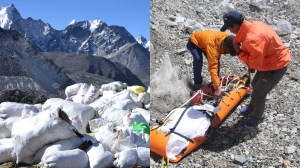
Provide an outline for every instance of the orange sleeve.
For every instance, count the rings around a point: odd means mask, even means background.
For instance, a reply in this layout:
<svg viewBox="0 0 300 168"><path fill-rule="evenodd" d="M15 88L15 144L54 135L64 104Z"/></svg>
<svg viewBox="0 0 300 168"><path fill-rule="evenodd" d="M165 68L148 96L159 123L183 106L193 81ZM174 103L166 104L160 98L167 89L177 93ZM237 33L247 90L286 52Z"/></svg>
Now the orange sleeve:
<svg viewBox="0 0 300 168"><path fill-rule="evenodd" d="M253 40L245 40L243 43L242 47L243 52L239 54L238 58L248 66L248 68L253 69L261 69L259 68L263 66L264 55L265 56L266 41L258 37L253 38Z"/></svg>
<svg viewBox="0 0 300 168"><path fill-rule="evenodd" d="M211 80L213 83L215 89L219 86L220 82L219 75L218 77L219 60L220 53L216 50L217 49L211 46L208 46L206 51L207 51L208 68L209 74L210 72Z"/></svg>

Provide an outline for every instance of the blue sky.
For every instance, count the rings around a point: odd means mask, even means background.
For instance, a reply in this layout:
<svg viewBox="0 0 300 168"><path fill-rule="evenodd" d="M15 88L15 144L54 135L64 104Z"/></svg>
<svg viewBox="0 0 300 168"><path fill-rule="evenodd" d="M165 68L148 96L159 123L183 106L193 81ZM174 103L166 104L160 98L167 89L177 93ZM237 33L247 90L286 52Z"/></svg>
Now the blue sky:
<svg viewBox="0 0 300 168"><path fill-rule="evenodd" d="M17 9L20 13L23 18L31 17L36 20L40 19L49 24L54 28L58 30L62 30L74 19L77 21L90 20L99 19L105 22L109 25L116 25L125 27L135 38L142 34L145 37L149 40L150 38L150 0L0 0L0 6L2 7L6 6L10 4L14 4Z"/></svg>

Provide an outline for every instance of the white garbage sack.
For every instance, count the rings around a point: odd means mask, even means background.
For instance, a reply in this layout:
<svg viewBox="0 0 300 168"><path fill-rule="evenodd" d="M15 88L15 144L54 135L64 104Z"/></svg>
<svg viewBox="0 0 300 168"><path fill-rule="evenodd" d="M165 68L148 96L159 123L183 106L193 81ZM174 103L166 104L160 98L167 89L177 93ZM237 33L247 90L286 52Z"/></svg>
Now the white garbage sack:
<svg viewBox="0 0 300 168"><path fill-rule="evenodd" d="M9 138L11 137L11 133L12 127L15 122L21 118L19 117L11 117L4 120L5 121L0 121L0 138Z"/></svg>
<svg viewBox="0 0 300 168"><path fill-rule="evenodd" d="M136 102L130 99L125 99L127 100L114 101L110 102L112 107L117 108L115 109L130 110L140 107Z"/></svg>
<svg viewBox="0 0 300 168"><path fill-rule="evenodd" d="M103 168L112 167L113 165L114 157L112 153L108 151L105 151L103 147L100 143L94 143L93 145L89 147L86 151L87 151L87 156L88 154L90 168Z"/></svg>
<svg viewBox="0 0 300 168"><path fill-rule="evenodd" d="M114 165L119 168L124 168L137 166L146 167L150 167L150 148L140 147L138 148L134 148L125 150L115 154L116 161L115 159L114 164Z"/></svg>
<svg viewBox="0 0 300 168"><path fill-rule="evenodd" d="M20 103L12 102L2 102L0 105L0 118L7 118L15 116L17 116L21 117L22 115L22 111L24 107L31 108L37 108L38 110L38 107L34 105Z"/></svg>
<svg viewBox="0 0 300 168"><path fill-rule="evenodd" d="M127 115L129 111L118 109L111 107L107 108L102 114L99 114L99 116L107 121L116 123L116 125L121 125L123 122L123 117Z"/></svg>
<svg viewBox="0 0 300 168"><path fill-rule="evenodd" d="M55 109L60 108L67 114L69 118L72 122L72 125L81 133L86 133L86 128L88 124L88 121L94 118L95 114L95 112L93 108L87 105L82 104L65 100L58 98L50 98L52 99L48 99L43 105L42 110L45 110L53 108Z"/></svg>
<svg viewBox="0 0 300 168"><path fill-rule="evenodd" d="M47 156L42 162L42 167L53 168L85 168L89 167L89 159L87 155L84 150L78 149L74 149L72 150L58 151Z"/></svg>
<svg viewBox="0 0 300 168"><path fill-rule="evenodd" d="M11 162L15 160L15 156L14 158L12 154L13 149L13 145L12 140L11 138L6 138L4 139L0 139L0 164L8 162Z"/></svg>
<svg viewBox="0 0 300 168"><path fill-rule="evenodd" d="M150 111L142 108L135 108L137 109L134 109L133 108L132 113L136 114L134 113L140 113L144 118L147 122L149 125L150 121Z"/></svg>
<svg viewBox="0 0 300 168"><path fill-rule="evenodd" d="M149 124L147 120L144 117L138 110L135 110L130 112L125 116L123 118L123 124L126 128L127 127L131 126L133 122L144 123Z"/></svg>
<svg viewBox="0 0 300 168"><path fill-rule="evenodd" d="M48 111L44 111L32 117L24 119L21 119L13 125L12 130L12 140L14 148L13 153L17 160L15 161L18 163L22 162L30 164L35 153L42 147L47 144L55 142L59 140L67 139L76 135L73 131L74 127L66 121L69 119L62 120L66 115L64 112L58 109L53 110L49 109Z"/></svg>
<svg viewBox="0 0 300 168"><path fill-rule="evenodd" d="M117 92L112 90L106 90L102 91L103 94L101 98L100 96L100 100L103 100L105 102L113 97Z"/></svg>
<svg viewBox="0 0 300 168"><path fill-rule="evenodd" d="M65 94L67 98L71 98L71 97L76 95L79 91L79 89L80 89L83 84L84 86L84 83L77 83L66 87L65 92Z"/></svg>
<svg viewBox="0 0 300 168"><path fill-rule="evenodd" d="M138 159L137 160L136 166L146 167L150 167L150 148L140 147L138 147L137 150Z"/></svg>
<svg viewBox="0 0 300 168"><path fill-rule="evenodd" d="M72 101L75 102L79 103L84 104L84 102L85 96L89 88L89 85L85 83L82 85L81 86L77 94L73 97L72 96Z"/></svg>
<svg viewBox="0 0 300 168"><path fill-rule="evenodd" d="M75 136L74 137L67 139L63 140L59 140L59 141L49 144L46 145L39 149L35 154L32 160L31 164L36 164L42 161L43 159L44 161L46 157L52 153L56 153L58 151L72 150L79 147L83 142L79 137Z"/></svg>
<svg viewBox="0 0 300 168"><path fill-rule="evenodd" d="M116 166L118 168L125 168L132 167L136 165L138 159L137 150L135 149L127 149L129 150L125 150L121 152L115 154L115 156L116 160L113 162L114 166Z"/></svg>
<svg viewBox="0 0 300 168"><path fill-rule="evenodd" d="M89 123L89 127L92 133L93 132L98 132L98 129L102 126L106 125L108 123L109 122L101 118L95 118L97 119L90 120Z"/></svg>
<svg viewBox="0 0 300 168"><path fill-rule="evenodd" d="M105 149L111 149L113 145L116 140L117 136L118 136L116 130L115 132L116 125L114 123L110 122L106 124L98 129L98 131L95 135L95 138L103 145Z"/></svg>
<svg viewBox="0 0 300 168"><path fill-rule="evenodd" d="M85 95L84 99L83 104L89 104L96 100L102 93L102 91L100 90L98 90L91 84L88 90Z"/></svg>
<svg viewBox="0 0 300 168"><path fill-rule="evenodd" d="M138 96L131 90L124 90L122 91L117 93L112 96L111 98L107 99L106 103L107 101L109 104L113 104L119 102L123 100L130 100L136 102L136 104L140 107L142 107L142 103L140 101L139 103Z"/></svg>
<svg viewBox="0 0 300 168"><path fill-rule="evenodd" d="M22 119L32 117L39 113L41 110L42 112L42 104L36 104L33 106L26 106L23 108L21 117Z"/></svg>
<svg viewBox="0 0 300 168"><path fill-rule="evenodd" d="M107 83L109 84L104 84L101 86L101 90L103 91L108 90L112 90L118 92L123 90L127 88L127 84L125 83L123 83L119 81L114 81L116 82Z"/></svg>
<svg viewBox="0 0 300 168"><path fill-rule="evenodd" d="M118 137L114 143L112 149L113 152L119 152L128 149L138 147L145 147L149 148L150 146L150 135L146 133L140 132L139 133L135 132L132 131L131 128L128 128L119 126L115 128L117 129Z"/></svg>
<svg viewBox="0 0 300 168"><path fill-rule="evenodd" d="M106 110L109 106L110 105L106 102L100 99L97 99L97 100L89 104L89 106L91 106L94 110L96 113L96 117L99 117L98 112L98 111L102 112Z"/></svg>

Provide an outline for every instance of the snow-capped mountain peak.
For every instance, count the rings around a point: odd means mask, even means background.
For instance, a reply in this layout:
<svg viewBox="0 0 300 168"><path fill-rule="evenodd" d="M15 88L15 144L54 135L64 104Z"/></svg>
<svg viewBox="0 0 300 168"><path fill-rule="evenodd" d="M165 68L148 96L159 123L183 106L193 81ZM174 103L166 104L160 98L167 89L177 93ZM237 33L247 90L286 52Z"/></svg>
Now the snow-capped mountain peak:
<svg viewBox="0 0 300 168"><path fill-rule="evenodd" d="M96 20L90 21L91 26L90 27L90 31L92 32L96 31L94 30L97 29L102 23L102 21L98 19L94 19Z"/></svg>
<svg viewBox="0 0 300 168"><path fill-rule="evenodd" d="M76 22L76 20L74 19L68 24L70 25L74 25Z"/></svg>
<svg viewBox="0 0 300 168"><path fill-rule="evenodd" d="M6 7L2 7L0 10L0 26L4 29L10 29L12 24L13 24L13 20L21 18L20 14L19 13L16 8L15 8L13 4L10 5Z"/></svg>
<svg viewBox="0 0 300 168"><path fill-rule="evenodd" d="M136 37L136 41L143 46L145 46L143 47L150 51L150 41L147 40L144 36L140 35L137 39Z"/></svg>

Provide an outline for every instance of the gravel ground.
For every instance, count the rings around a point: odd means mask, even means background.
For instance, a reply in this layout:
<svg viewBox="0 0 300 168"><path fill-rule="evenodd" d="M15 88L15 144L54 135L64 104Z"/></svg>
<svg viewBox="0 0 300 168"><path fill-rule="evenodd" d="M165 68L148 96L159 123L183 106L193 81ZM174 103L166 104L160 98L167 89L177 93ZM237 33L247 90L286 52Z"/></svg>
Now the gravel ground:
<svg viewBox="0 0 300 168"><path fill-rule="evenodd" d="M223 23L222 20L223 12L233 7L236 10L244 14L248 20L259 20L275 27L278 23L282 23L284 19L289 22L290 26L284 29L288 33L282 32L278 32L286 46L289 48L292 54L292 60L286 74L280 82L268 96L265 113L265 118L261 124L256 128L247 128L241 125L241 121L242 117L238 115L238 110L251 99L247 97L231 114L225 121L210 137L206 142L193 152L178 163L170 163L169 167L300 167L300 113L298 101L300 96L299 88L300 70L299 43L300 45L300 2L295 0L287 0L283 1L275 0L239 0L235 1L199 0L151 0L151 18L150 22L151 34L151 117L153 121L163 118L168 110L178 107L188 99L190 94L187 86L192 77L192 56L186 49L185 45L190 35L193 31L205 29L212 29L219 30ZM231 72L235 74L242 74L245 72L242 67L245 66L235 57L231 57L226 55L221 57L221 74L227 74ZM164 78L166 71L161 67L166 67L167 62L164 58L165 54L169 56L172 63L168 68L173 70L173 81L166 81L171 78ZM151 152L151 167L160 167L162 158ZM210 77L208 74L206 65L204 65L203 74L205 82L210 82ZM205 58L203 63L206 64Z"/></svg>

